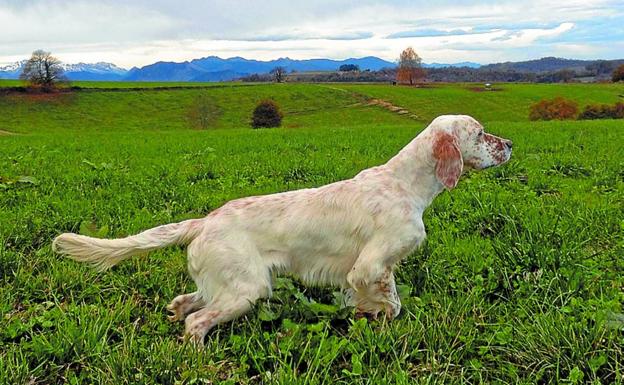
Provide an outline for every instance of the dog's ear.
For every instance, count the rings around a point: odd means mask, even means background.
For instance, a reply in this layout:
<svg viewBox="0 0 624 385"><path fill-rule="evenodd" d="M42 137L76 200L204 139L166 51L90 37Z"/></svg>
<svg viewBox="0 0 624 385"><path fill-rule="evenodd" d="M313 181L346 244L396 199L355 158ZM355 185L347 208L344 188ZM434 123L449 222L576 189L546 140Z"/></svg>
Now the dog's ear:
<svg viewBox="0 0 624 385"><path fill-rule="evenodd" d="M449 190L456 186L463 170L463 161L457 139L452 135L448 133L438 133L435 138L433 146L433 156L436 161L435 172L437 180L445 186Z"/></svg>

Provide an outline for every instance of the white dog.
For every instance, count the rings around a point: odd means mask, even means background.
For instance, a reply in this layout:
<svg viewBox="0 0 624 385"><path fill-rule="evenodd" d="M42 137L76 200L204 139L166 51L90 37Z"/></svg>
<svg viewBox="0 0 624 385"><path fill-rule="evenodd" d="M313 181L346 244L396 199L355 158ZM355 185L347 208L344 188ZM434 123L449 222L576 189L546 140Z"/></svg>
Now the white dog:
<svg viewBox="0 0 624 385"><path fill-rule="evenodd" d="M208 331L216 325L233 319L248 311L256 300L271 295L271 280L273 272L292 273L308 283L337 285L349 290L352 304L358 312L375 316L382 310L390 320L400 313L400 304L394 282L393 267L425 240L425 228L422 219L423 212L441 191L455 187L464 168L481 169L502 164L511 157L512 142L486 133L476 120L468 116L439 116L422 132L384 165L364 170L353 178L320 187L239 199L227 203L205 217L161 226L122 239L106 240L68 233L58 236L53 243L53 249L78 261L90 262L102 271L133 255L175 244L188 244L188 269L197 286L197 292L177 296L167 308L175 314L170 319L186 319L185 335L200 344Z"/></svg>

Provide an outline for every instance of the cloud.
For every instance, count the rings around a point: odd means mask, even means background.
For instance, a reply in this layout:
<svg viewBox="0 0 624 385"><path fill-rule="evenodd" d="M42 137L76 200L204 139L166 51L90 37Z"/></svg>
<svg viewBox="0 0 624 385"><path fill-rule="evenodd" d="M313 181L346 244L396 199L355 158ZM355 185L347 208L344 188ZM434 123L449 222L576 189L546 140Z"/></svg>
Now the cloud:
<svg viewBox="0 0 624 385"><path fill-rule="evenodd" d="M387 35L386 38L390 39L401 38L424 37L432 37L447 36L462 35L469 34L471 30L467 29L456 29L445 31L446 30L430 29L422 29L418 30L414 30L397 32Z"/></svg>
<svg viewBox="0 0 624 385"><path fill-rule="evenodd" d="M534 28L530 29L514 30L505 32L502 36L497 37L492 41L497 41L506 42L517 45L528 45L533 43L538 39L558 36L570 30L574 27L574 23L565 22L554 28L546 29Z"/></svg>
<svg viewBox="0 0 624 385"><path fill-rule="evenodd" d="M253 36L245 37L237 40L250 41L261 41L265 42L270 41L303 40L358 40L367 39L373 37L372 32L347 32L331 34L313 33L295 33ZM231 39L222 39L226 41Z"/></svg>
<svg viewBox="0 0 624 385"><path fill-rule="evenodd" d="M65 61L110 61L123 66L144 65L159 60L182 61L208 55L235 56L265 59L287 56L298 58L324 57L339 58L372 55L393 61L402 49L411 44L426 62L491 61L531 59L544 52L548 57L557 52L581 58L585 55L599 55L612 58L622 54L620 41L624 38L624 4L619 0L568 0L564 3L529 0L522 2L514 0L449 1L398 0L392 1L358 0L299 2L280 0L266 0L260 3L243 0L176 0L135 0L131 2L123 0L1 0L0 5L0 63L26 57L35 49L41 48L52 51ZM570 47L574 46L585 47L576 54ZM588 50L589 44L599 48Z"/></svg>

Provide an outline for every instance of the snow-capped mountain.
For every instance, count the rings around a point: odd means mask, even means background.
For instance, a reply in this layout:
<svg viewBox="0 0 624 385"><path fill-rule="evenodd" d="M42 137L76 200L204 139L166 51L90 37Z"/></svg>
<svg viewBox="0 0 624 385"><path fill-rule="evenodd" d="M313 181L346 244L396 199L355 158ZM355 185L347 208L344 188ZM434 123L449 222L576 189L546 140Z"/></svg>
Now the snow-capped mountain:
<svg viewBox="0 0 624 385"><path fill-rule="evenodd" d="M82 72L105 73L116 73L121 75L126 74L127 70L119 67L114 64L105 62L91 63L81 63L74 64L61 64L65 72Z"/></svg>
<svg viewBox="0 0 624 385"><path fill-rule="evenodd" d="M0 79L14 79L18 78L21 72L23 67L28 60L23 60L14 63L4 64L0 64Z"/></svg>
<svg viewBox="0 0 624 385"><path fill-rule="evenodd" d="M21 70L22 66L28 61L26 60L15 62L4 65L0 64L0 72L8 72Z"/></svg>
<svg viewBox="0 0 624 385"><path fill-rule="evenodd" d="M84 63L70 64L62 63L61 66L63 69L66 77L70 80L106 80L108 81L123 80L128 71L111 63L101 62L96 63ZM17 79L22 71L23 67L28 60L24 60L4 65L0 65L0 79Z"/></svg>

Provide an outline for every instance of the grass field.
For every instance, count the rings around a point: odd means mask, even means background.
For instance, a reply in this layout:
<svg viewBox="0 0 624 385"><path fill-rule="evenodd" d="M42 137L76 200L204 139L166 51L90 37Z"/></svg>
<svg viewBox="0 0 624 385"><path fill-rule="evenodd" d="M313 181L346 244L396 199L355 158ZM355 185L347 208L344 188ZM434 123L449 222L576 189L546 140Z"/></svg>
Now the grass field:
<svg viewBox="0 0 624 385"><path fill-rule="evenodd" d="M624 85L501 85L501 92L475 92L472 85L444 85L426 90L378 85L308 84L258 85L220 84L193 89L155 90L87 90L57 97L35 97L18 93L0 97L0 384L249 383L399 383L623 383L624 377L624 121L528 122L528 105L544 97L565 96L584 103L617 101L624 92ZM340 293L333 288L307 288L288 278L277 280L273 299L261 301L249 315L210 331L203 352L177 341L184 324L168 322L165 307L174 296L193 290L182 248L171 248L125 262L103 274L51 253L50 240L65 230L106 237L124 236L160 224L203 215L232 198L316 186L351 177L362 169L384 162L419 132L432 117L442 113L468 113L482 120L488 131L514 140L513 159L503 167L465 175L455 191L442 193L425 214L428 241L400 265L397 276L403 303L402 316L390 323L353 319L350 309L338 308ZM254 103L268 97L276 99L286 113L282 129L251 130L248 126ZM197 103L209 103L215 115L207 129L199 130L194 122ZM397 114L367 102L375 97L408 109L416 118Z"/></svg>
<svg viewBox="0 0 624 385"><path fill-rule="evenodd" d="M200 82L154 82L132 81L117 82L113 81L72 81L69 85L84 88L108 89L123 88L121 89L137 88L167 88L171 87L186 88L195 88L214 87L220 84L232 84L230 83ZM14 87L25 86L26 82L20 80L6 79L0 79L0 88L7 87Z"/></svg>

